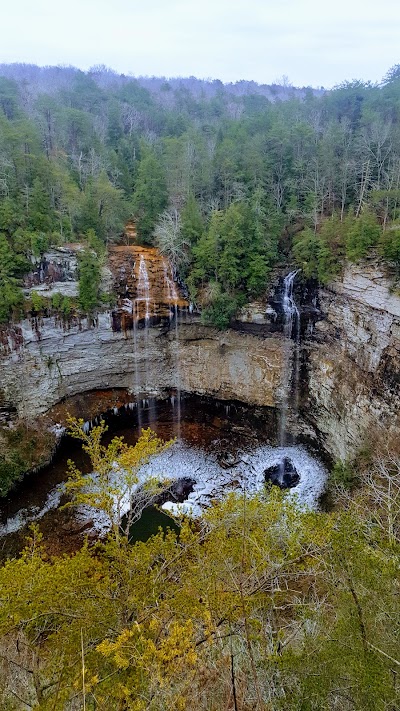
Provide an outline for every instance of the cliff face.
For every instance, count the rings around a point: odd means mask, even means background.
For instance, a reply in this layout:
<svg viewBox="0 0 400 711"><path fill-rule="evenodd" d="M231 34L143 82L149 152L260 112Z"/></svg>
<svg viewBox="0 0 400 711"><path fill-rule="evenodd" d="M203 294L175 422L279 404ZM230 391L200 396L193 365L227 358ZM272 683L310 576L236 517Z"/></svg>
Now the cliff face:
<svg viewBox="0 0 400 711"><path fill-rule="evenodd" d="M255 304L243 314L240 330L221 332L203 326L187 312L187 302L168 265L155 250L126 245L111 250L107 278L118 296L118 308L112 312L101 312L93 323L90 319L72 320L67 324L55 317L25 321L0 333L0 418L35 417L47 411L62 399L93 390L124 388L134 394L161 395L170 388L261 406L280 407L292 344L282 336L274 307L263 312L262 304ZM381 426L389 430L399 428L400 380L400 297L392 289L394 279L377 264L348 267L342 279L319 291L319 316L315 296L306 298L313 303L314 314L302 308L308 327L303 329L300 414L299 430L315 440L335 459L345 459L353 455L371 429ZM176 304L182 309L178 331L173 316ZM140 265L143 254L146 262L146 279Z"/></svg>
<svg viewBox="0 0 400 711"><path fill-rule="evenodd" d="M113 332L110 312L99 315L95 325L86 320L66 328L52 318L47 318L38 323L25 321L20 325L18 343L9 335L8 341L2 345L1 368L1 385L4 401L13 404L20 416L34 417L46 411L63 398L94 389L127 387L133 393L161 394L164 389L181 387L184 391L212 395L224 399L235 399L256 405L277 406L281 393L284 366L280 336L264 340L232 331L221 333L193 322L179 325L178 340L175 330L158 327L126 332Z"/></svg>
<svg viewBox="0 0 400 711"><path fill-rule="evenodd" d="M365 264L358 266L348 266L341 280L337 280L328 288L320 290L319 297L324 319L316 323L313 340L308 347L308 389L309 397L305 410L306 419L319 431L326 448L334 457L343 460L354 454L372 430L382 427L390 431L399 427L400 384L400 296L393 292L393 279L379 264Z"/></svg>

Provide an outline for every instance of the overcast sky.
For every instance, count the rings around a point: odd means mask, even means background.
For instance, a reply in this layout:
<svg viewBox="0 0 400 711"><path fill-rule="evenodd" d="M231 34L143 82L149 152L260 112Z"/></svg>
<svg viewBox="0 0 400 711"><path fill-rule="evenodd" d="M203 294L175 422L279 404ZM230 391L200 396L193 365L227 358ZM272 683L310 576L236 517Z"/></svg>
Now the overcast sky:
<svg viewBox="0 0 400 711"><path fill-rule="evenodd" d="M26 62L40 64L67 64L86 69L96 64L104 64L122 73L136 75L189 76L218 78L224 81L253 79L261 83L270 83L286 75L294 85L332 86L342 81L356 78L375 81L380 80L389 67L400 62L400 0L108 0L2 0L0 18L0 62Z"/></svg>

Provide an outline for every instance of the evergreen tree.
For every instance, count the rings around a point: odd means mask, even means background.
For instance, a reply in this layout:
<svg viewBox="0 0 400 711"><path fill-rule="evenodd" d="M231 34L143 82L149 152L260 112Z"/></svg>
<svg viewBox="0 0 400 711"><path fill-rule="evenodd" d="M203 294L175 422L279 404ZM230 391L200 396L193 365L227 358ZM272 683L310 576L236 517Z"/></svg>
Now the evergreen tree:
<svg viewBox="0 0 400 711"><path fill-rule="evenodd" d="M0 234L0 322L6 322L14 310L18 308L22 305L23 299L22 293L18 285L18 280L14 277L16 269L15 258L4 234Z"/></svg>
<svg viewBox="0 0 400 711"><path fill-rule="evenodd" d="M181 213L181 231L183 239L189 244L193 246L197 243L203 233L204 227L202 216L194 195L191 192Z"/></svg>
<svg viewBox="0 0 400 711"><path fill-rule="evenodd" d="M34 178L31 195L29 201L29 213L28 223L30 228L35 231L42 232L50 232L52 228L52 218L53 218L49 195L45 189L40 178Z"/></svg>
<svg viewBox="0 0 400 711"><path fill-rule="evenodd" d="M151 150L147 149L139 165L133 198L133 208L136 219L137 228L139 236L144 242L149 242L153 232L157 218L163 211L166 207L168 198L165 176L160 162Z"/></svg>
<svg viewBox="0 0 400 711"><path fill-rule="evenodd" d="M243 263L246 251L245 246L246 233L245 232L246 223L245 216L245 208L242 204L233 203L225 213L222 225L222 233L221 237L222 247L219 265L218 274L222 284L229 289L237 289L242 282L243 270Z"/></svg>
<svg viewBox="0 0 400 711"><path fill-rule="evenodd" d="M95 310L99 303L99 290L101 275L99 261L95 252L91 248L86 248L79 256L79 306L84 313L91 313Z"/></svg>
<svg viewBox="0 0 400 711"><path fill-rule="evenodd" d="M367 256L371 248L377 245L382 231L375 215L367 209L353 222L348 231L346 237L346 255L350 261L356 262Z"/></svg>

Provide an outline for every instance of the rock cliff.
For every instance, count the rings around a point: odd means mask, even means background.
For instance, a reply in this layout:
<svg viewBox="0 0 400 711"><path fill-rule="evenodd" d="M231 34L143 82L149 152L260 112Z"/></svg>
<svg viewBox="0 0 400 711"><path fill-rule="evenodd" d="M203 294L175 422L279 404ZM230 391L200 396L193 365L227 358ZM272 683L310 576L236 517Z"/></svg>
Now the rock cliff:
<svg viewBox="0 0 400 711"><path fill-rule="evenodd" d="M389 430L399 428L400 382L400 296L393 291L394 277L379 263L365 263L361 265L347 267L342 278L319 292L320 305L324 318L316 324L312 341L308 343L308 401L305 406L304 415L320 434L325 447L334 458L343 460L354 455L372 431L380 427Z"/></svg>
<svg viewBox="0 0 400 711"><path fill-rule="evenodd" d="M128 245L111 249L108 268L109 280L118 296L118 307L113 311L102 311L95 320L73 318L67 323L56 317L28 320L2 331L0 335L0 415L2 419L21 417L33 418L46 412L61 400L93 390L123 388L135 394L160 396L171 388L260 406L279 407L282 401L288 353L273 304L265 310L259 302L243 311L238 329L221 332L203 326L188 312L187 302L168 265L155 250ZM303 308L304 320L308 320L303 332L299 429L335 459L346 459L354 454L370 431L381 425L387 429L399 427L400 379L400 297L393 289L394 277L376 262L347 268L342 278L308 299L312 305L311 311ZM146 263L146 280L140 270L142 256ZM68 270L66 279L75 263L67 254ZM177 304L180 308L179 329L174 316ZM56 269L51 285L61 279Z"/></svg>
<svg viewBox="0 0 400 711"><path fill-rule="evenodd" d="M281 338L277 336L266 340L232 331L221 333L213 329L202 326L194 321L180 324L177 340L175 328L156 327L125 332L113 332L111 312L99 314L95 323L85 319L67 327L53 318L46 318L36 322L23 321L18 328L18 342L10 333L1 346L1 386L4 402L12 403L20 416L34 417L46 411L61 399L90 390L123 387L134 393L161 395L166 389L179 387L188 392L212 395L222 399L235 399L257 405L276 406L281 396L283 365Z"/></svg>

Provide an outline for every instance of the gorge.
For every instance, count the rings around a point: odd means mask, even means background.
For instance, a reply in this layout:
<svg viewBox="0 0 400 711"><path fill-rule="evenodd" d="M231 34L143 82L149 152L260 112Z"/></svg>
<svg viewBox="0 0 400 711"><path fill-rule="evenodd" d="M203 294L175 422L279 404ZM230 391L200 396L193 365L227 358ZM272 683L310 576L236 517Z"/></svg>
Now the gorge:
<svg viewBox="0 0 400 711"><path fill-rule="evenodd" d="M331 90L189 78L133 77L97 65L88 70L3 63L0 78L0 708L9 711L300 711L388 711L400 708L399 660L400 422L400 66L393 67L380 82L346 81ZM107 8L130 39L122 44L133 54L142 31L140 11L133 22L121 23L122 7ZM174 12L167 6L162 35L166 43ZM148 51L153 53L155 24L163 15L154 11ZM304 13L305 44L311 52L309 18ZM244 8L242 32L256 17ZM220 39L227 30L213 6ZM84 38L89 50L97 15ZM212 30L202 6L199 17Z"/></svg>
<svg viewBox="0 0 400 711"><path fill-rule="evenodd" d="M169 263L153 248L124 245L112 247L102 276L117 297L116 308L99 312L95 318L62 320L55 316L39 317L2 330L1 365L2 418L11 426L20 419L41 421L44 428L61 431L68 412L90 421L107 411L112 430L119 432L122 414L124 434L128 433L126 415L130 413L129 428L152 426L166 437L179 437L167 458L155 463L157 476L161 470L176 477L197 477L196 492L189 495L189 507L198 513L198 505L229 490L231 483L257 489L264 480L264 470L280 466L279 482L293 481L302 500L314 505L322 493L326 474L303 446L330 466L333 462L351 460L373 429L398 427L400 323L400 298L392 292L390 276L377 261L346 269L343 278L322 289L302 279L295 269L286 275L277 272L270 291L268 304L249 304L226 332L202 324L173 275ZM26 289L74 291L76 247L66 247L47 255ZM3 533L13 531L57 505L62 493L50 475L49 486L31 512L27 503L31 498L29 478L24 483L26 499L11 494L12 504L3 508ZM211 412L200 438L214 440L214 446L205 450L205 459L199 458L200 420L192 413ZM215 452L229 449L223 468ZM294 477L287 475L288 462L294 465ZM188 434L188 422L199 431ZM26 509L26 515L18 515L18 506Z"/></svg>

